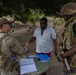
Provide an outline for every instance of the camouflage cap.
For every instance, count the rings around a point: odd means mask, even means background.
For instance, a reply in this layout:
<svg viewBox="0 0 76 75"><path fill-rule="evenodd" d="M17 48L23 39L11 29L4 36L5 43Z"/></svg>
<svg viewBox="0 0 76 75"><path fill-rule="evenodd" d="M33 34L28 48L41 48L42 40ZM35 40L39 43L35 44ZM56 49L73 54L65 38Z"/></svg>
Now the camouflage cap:
<svg viewBox="0 0 76 75"><path fill-rule="evenodd" d="M62 7L59 15L71 15L75 13L76 13L76 3L72 2L70 3L65 4L63 7Z"/></svg>
<svg viewBox="0 0 76 75"><path fill-rule="evenodd" d="M4 24L8 23L9 25L15 21L8 21L8 20L4 18L0 18L0 26Z"/></svg>

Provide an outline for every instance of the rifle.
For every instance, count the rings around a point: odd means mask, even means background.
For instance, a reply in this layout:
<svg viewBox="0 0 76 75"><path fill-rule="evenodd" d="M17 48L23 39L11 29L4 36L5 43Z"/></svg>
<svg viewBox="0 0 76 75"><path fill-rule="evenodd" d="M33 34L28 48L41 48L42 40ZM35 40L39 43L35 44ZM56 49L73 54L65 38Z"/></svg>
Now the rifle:
<svg viewBox="0 0 76 75"><path fill-rule="evenodd" d="M63 63L65 66L68 72L70 71L70 68L67 58L64 58L64 62ZM66 47L62 42L60 45L61 46L60 50L61 48L61 53L62 53L66 52L64 51L66 48ZM60 40L59 37L60 36L57 36L59 40ZM66 39L65 38L65 41L63 40L65 43Z"/></svg>
<svg viewBox="0 0 76 75"><path fill-rule="evenodd" d="M63 63L65 64L67 71L70 71L70 68L67 58L64 58L64 62ZM64 53L63 49L62 52L63 53Z"/></svg>

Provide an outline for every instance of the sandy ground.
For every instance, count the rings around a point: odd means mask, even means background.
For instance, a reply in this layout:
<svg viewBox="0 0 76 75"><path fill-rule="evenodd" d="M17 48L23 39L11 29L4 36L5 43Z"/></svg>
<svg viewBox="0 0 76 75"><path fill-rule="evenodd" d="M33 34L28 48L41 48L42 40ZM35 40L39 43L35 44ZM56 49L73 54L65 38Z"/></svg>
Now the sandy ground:
<svg viewBox="0 0 76 75"><path fill-rule="evenodd" d="M32 37L32 33L34 32L28 31L29 28L26 26L20 26L16 28L14 28L10 29L15 31L11 33L10 34L17 38L22 45L24 45L26 41L30 39ZM53 51L52 50L51 63L51 70L49 71L51 71L49 75L63 75L62 68L63 70L63 64L60 62L58 62L56 57L55 56ZM28 48L28 52L32 52L31 53L35 52L35 42L33 42Z"/></svg>

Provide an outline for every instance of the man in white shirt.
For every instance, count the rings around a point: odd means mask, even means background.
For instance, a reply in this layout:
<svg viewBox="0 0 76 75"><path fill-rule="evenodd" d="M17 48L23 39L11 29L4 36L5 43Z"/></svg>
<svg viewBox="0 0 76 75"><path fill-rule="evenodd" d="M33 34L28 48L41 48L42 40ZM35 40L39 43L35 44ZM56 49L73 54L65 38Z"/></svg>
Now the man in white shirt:
<svg viewBox="0 0 76 75"><path fill-rule="evenodd" d="M52 46L54 43L54 50L55 48L54 52L56 56L57 54L57 46L56 35L55 30L51 27L48 26L47 22L47 18L44 17L40 19L40 27L37 27L34 32L33 35L33 36L30 40L26 42L25 46L27 46L27 48L30 44L32 42L36 40L36 53L39 53L37 54L41 53L45 54L51 57ZM42 74L42 75L46 75L46 72ZM49 70L50 70L50 69L49 68Z"/></svg>
<svg viewBox="0 0 76 75"><path fill-rule="evenodd" d="M57 54L57 46L56 35L55 30L51 27L48 26L47 22L47 18L44 17L40 19L40 27L37 27L34 32L33 37L28 41L27 41L25 45L28 47L30 43L34 41L35 39L36 41L36 53L43 53L49 55L47 56L51 56L52 46L54 43L54 50L55 48L54 52L56 56Z"/></svg>

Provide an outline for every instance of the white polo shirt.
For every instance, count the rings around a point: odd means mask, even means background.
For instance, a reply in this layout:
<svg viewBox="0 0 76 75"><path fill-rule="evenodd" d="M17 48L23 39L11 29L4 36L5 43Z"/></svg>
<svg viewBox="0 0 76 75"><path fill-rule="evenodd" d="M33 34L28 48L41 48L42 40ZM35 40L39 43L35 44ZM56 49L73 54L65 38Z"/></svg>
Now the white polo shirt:
<svg viewBox="0 0 76 75"><path fill-rule="evenodd" d="M52 51L53 38L54 39L56 39L56 35L55 30L51 27L47 26L42 35L41 34L41 28L39 27L36 28L34 32L33 37L36 37L36 52L41 53L48 53Z"/></svg>

